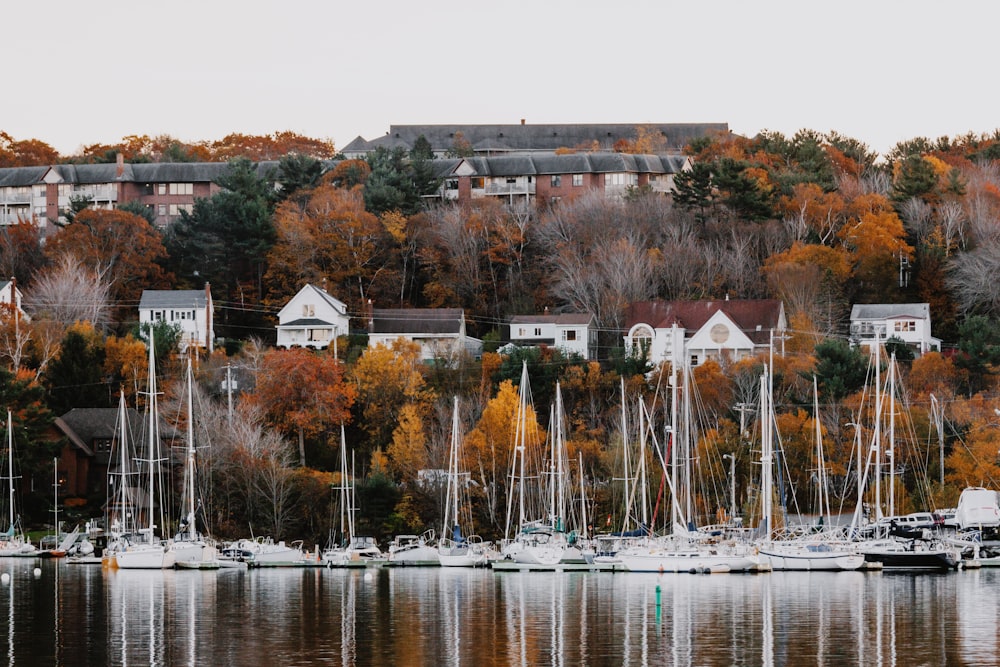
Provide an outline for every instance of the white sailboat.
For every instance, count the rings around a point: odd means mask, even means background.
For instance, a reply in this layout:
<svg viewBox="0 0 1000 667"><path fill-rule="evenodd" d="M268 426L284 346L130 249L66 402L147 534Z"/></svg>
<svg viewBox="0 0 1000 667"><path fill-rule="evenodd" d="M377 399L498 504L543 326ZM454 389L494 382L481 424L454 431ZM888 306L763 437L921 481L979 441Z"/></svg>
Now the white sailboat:
<svg viewBox="0 0 1000 667"><path fill-rule="evenodd" d="M456 396L454 401L445 508L443 523L442 535L438 542L437 551L440 564L444 567L474 567L486 565L487 559L487 549L477 536L467 536L462 533L460 514L463 504L461 500L462 494L468 474L459 472L459 465L461 458L461 435L459 421L459 402Z"/></svg>
<svg viewBox="0 0 1000 667"><path fill-rule="evenodd" d="M691 457L691 395L693 380L689 367L684 367L685 390L683 394L684 410L680 409L677 352L683 347L675 326L673 330L673 357L671 377L672 396L671 455L671 474L666 476L667 461L662 456L660 461L672 496L672 534L658 537L619 551L618 558L627 570L635 572L745 572L760 570L760 561L754 548L746 543L723 539L697 530L691 517L693 512Z"/></svg>
<svg viewBox="0 0 1000 667"><path fill-rule="evenodd" d="M181 569L216 569L220 567L217 550L215 546L196 530L196 501L198 494L196 479L196 467L193 402L193 375L190 357L187 363L186 381L187 385L186 399L187 417L187 448L182 505L184 513L181 523L181 528L170 547L175 556L175 566Z"/></svg>
<svg viewBox="0 0 1000 667"><path fill-rule="evenodd" d="M864 565L865 559L856 546L829 535L811 535L790 539L773 539L775 533L771 497L771 482L774 446L774 416L768 372L766 368L761 380L761 396L760 403L762 446L761 450L763 509L761 525L764 535L762 540L757 544L760 556L772 570L802 570L806 571L827 570L857 570ZM818 407L818 394L814 377L814 415L816 422L817 454L819 471L821 507L820 512L822 517L825 477L822 453Z"/></svg>
<svg viewBox="0 0 1000 667"><path fill-rule="evenodd" d="M20 520L15 511L15 497L16 489L13 465L13 449L14 445L12 415L8 409L7 430L7 474L5 478L7 483L8 497L7 507L8 511L7 528L0 535L0 557L29 557L34 556L39 552L24 533L20 524Z"/></svg>
<svg viewBox="0 0 1000 667"><path fill-rule="evenodd" d="M158 527L155 522L156 510L163 507L162 501L158 503L158 496L162 489L162 481L160 477L160 450L154 353L154 345L153 332L151 328L149 341L148 374L148 393L146 458L138 460L147 465L145 486L146 502L145 511L146 525L139 529L139 536L114 555L116 566L121 569L162 569L173 568L175 561L175 554L161 541L156 538L155 532Z"/></svg>
<svg viewBox="0 0 1000 667"><path fill-rule="evenodd" d="M348 472L345 428L341 424L341 472L340 497L341 543L331 545L321 553L321 563L330 568L349 567L364 567L370 562L383 560L384 556L372 537L360 536L355 535L355 524L354 520L355 508L353 484Z"/></svg>

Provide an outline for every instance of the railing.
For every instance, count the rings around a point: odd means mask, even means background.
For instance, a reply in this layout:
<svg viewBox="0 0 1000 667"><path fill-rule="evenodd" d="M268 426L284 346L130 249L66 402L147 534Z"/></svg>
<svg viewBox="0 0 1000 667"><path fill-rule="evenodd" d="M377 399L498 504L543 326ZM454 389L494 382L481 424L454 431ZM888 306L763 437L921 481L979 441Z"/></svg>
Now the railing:
<svg viewBox="0 0 1000 667"><path fill-rule="evenodd" d="M511 195L531 195L535 194L535 183L526 184L508 183L504 184L492 183L485 186L485 194L498 196Z"/></svg>
<svg viewBox="0 0 1000 667"><path fill-rule="evenodd" d="M0 204L30 204L32 200L32 195L29 193L6 193L0 190Z"/></svg>
<svg viewBox="0 0 1000 667"><path fill-rule="evenodd" d="M99 186L95 187L89 187L73 188L72 193L72 197L88 197L95 201L117 201L117 188L110 186Z"/></svg>

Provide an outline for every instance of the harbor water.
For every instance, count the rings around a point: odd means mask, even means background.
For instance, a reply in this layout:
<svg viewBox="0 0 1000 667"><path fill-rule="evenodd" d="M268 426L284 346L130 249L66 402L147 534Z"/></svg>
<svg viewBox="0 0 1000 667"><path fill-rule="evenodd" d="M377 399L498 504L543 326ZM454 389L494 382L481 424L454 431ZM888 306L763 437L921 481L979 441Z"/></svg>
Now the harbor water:
<svg viewBox="0 0 1000 667"><path fill-rule="evenodd" d="M2 559L0 567L0 631L0 650L9 665L519 665L990 665L999 664L1000 570L986 569L936 574L893 574L885 572L778 572L748 575L494 572L488 569L370 567L361 569L287 568L204 571L106 570L97 565L70 565L64 560Z"/></svg>

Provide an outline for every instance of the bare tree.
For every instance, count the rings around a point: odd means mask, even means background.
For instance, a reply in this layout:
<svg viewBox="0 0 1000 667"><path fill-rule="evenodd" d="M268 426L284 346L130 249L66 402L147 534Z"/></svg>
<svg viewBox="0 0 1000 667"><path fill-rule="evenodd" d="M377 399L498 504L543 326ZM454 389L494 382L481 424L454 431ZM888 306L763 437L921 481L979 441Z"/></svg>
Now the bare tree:
<svg viewBox="0 0 1000 667"><path fill-rule="evenodd" d="M107 270L100 268L93 270L86 268L79 260L68 254L60 256L55 264L38 277L24 295L23 305L33 320L52 320L66 326L78 321L88 321L100 330L106 328L110 322L111 308L110 298L111 284L107 279Z"/></svg>
<svg viewBox="0 0 1000 667"><path fill-rule="evenodd" d="M1000 283L995 279L1000 271L1000 240L988 240L971 252L955 254L951 259L948 284L960 309L965 312L976 311L995 315L1000 314Z"/></svg>

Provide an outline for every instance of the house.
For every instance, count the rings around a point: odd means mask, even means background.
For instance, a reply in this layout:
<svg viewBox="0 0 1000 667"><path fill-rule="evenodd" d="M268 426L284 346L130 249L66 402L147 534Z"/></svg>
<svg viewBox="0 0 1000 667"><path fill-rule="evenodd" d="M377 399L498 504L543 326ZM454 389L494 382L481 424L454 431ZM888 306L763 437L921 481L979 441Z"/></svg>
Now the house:
<svg viewBox="0 0 1000 667"><path fill-rule="evenodd" d="M682 359L694 367L711 359L724 359L737 360L768 351L773 343L780 340L787 326L782 302L778 300L724 300L709 301L647 301L630 304L626 317L625 348L631 353L646 348L649 360L656 364L671 360L674 350L680 350Z"/></svg>
<svg viewBox="0 0 1000 667"><path fill-rule="evenodd" d="M547 313L542 315L521 315L513 316L510 321L510 342L520 346L539 346L544 345L557 348L569 355L576 354L588 360L597 358L597 331L594 325L594 315L581 313L568 313L551 315Z"/></svg>
<svg viewBox="0 0 1000 667"><path fill-rule="evenodd" d="M207 352L211 352L214 339L214 324L213 307L210 286L207 282L203 290L143 290L139 306L139 324L153 324L161 322L178 326L181 334L179 343L180 353L186 353L189 347L202 348Z"/></svg>
<svg viewBox="0 0 1000 667"><path fill-rule="evenodd" d="M931 351L940 351L942 340L932 337L929 303L917 303L915 304L855 304L852 308L850 319L850 337L852 345L869 347L874 343L883 342L890 338L895 338L900 340L914 351L918 356Z"/></svg>
<svg viewBox="0 0 1000 667"><path fill-rule="evenodd" d="M453 308L431 308L427 309L370 309L369 314L369 347L374 347L381 343L389 348L394 341L401 338L416 343L421 347L421 360L450 359L464 353L479 356L482 351L482 341L466 335L466 326L463 309Z"/></svg>
<svg viewBox="0 0 1000 667"><path fill-rule="evenodd" d="M8 315L16 313L19 318L23 321L31 320L22 308L22 294L16 283L16 279L12 279L0 282L0 319L6 318Z"/></svg>
<svg viewBox="0 0 1000 667"><path fill-rule="evenodd" d="M350 318L347 312L347 306L321 288L307 284L294 296L288 302L278 313L277 338L277 347L289 348L294 347L310 347L318 349L326 348L339 335L346 335L349 331Z"/></svg>
<svg viewBox="0 0 1000 667"><path fill-rule="evenodd" d="M120 437L119 412L117 408L75 408L55 419L53 424L55 438L68 441L60 453L59 466L61 480L60 495L66 498L86 498L106 494L108 482L108 471L111 466L111 455L113 447L117 447L116 440ZM130 407L126 419L129 429L135 433L141 433L145 427L143 415Z"/></svg>
<svg viewBox="0 0 1000 667"><path fill-rule="evenodd" d="M108 499L109 474L118 472L121 437L121 415L118 408L75 408L54 420L52 428L52 439L66 441L60 453L58 467L60 474L60 499L68 504L82 504L86 501L102 504ZM132 408L126 408L125 419L128 442L144 442L148 433L148 416ZM182 441L181 435L164 423L158 426L161 451L171 453L171 466L180 466L184 456L174 455L170 445L171 441ZM143 493L136 488L134 494Z"/></svg>
<svg viewBox="0 0 1000 667"><path fill-rule="evenodd" d="M435 172L442 182L438 195L442 200L463 202L490 197L506 199L510 203L522 201L533 205L536 199L547 202L569 200L585 193L597 191L606 197L622 196L634 188L648 188L655 192L668 193L673 191L674 175L691 168L690 158L682 155L639 155L611 152L584 152L567 154L539 153L443 159L434 160Z"/></svg>

